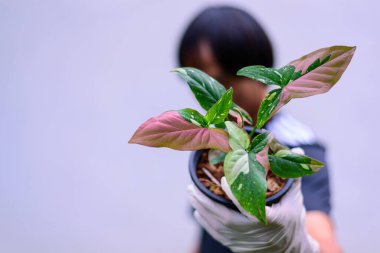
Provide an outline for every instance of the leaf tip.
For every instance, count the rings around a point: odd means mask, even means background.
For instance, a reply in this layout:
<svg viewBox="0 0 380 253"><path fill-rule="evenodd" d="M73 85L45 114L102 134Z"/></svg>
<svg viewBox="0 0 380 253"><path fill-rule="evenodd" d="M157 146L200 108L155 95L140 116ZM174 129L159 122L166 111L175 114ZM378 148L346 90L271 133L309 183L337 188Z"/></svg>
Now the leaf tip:
<svg viewBox="0 0 380 253"><path fill-rule="evenodd" d="M184 67L177 67L179 68L175 68L170 71L170 72L174 72L179 74L182 75L186 75L187 73Z"/></svg>
<svg viewBox="0 0 380 253"><path fill-rule="evenodd" d="M170 70L170 72L180 72L181 68L172 68L174 69Z"/></svg>
<svg viewBox="0 0 380 253"><path fill-rule="evenodd" d="M267 225L268 224L266 214L265 209L265 207L263 211L258 210L260 211L259 212L257 216L256 217L257 219L265 225Z"/></svg>
<svg viewBox="0 0 380 253"><path fill-rule="evenodd" d="M357 48L357 46L347 46L348 50L346 51L351 51L352 53L353 54L354 54Z"/></svg>
<svg viewBox="0 0 380 253"><path fill-rule="evenodd" d="M242 67L244 68L239 69L236 74L237 76L241 76L246 77L245 73L244 72L246 69L246 67Z"/></svg>
<svg viewBox="0 0 380 253"><path fill-rule="evenodd" d="M137 135L138 131L138 129L129 140L128 143L129 144L140 144L139 139L136 135Z"/></svg>

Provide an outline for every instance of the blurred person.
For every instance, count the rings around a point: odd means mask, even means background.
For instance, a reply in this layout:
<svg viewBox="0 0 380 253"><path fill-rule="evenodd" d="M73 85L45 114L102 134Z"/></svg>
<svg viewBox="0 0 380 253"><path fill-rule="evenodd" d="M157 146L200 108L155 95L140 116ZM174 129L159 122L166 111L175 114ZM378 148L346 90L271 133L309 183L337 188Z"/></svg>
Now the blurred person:
<svg viewBox="0 0 380 253"><path fill-rule="evenodd" d="M329 170L327 166L319 172L310 176L297 180L284 198L278 203L267 209L268 225L261 224L254 217L231 210L212 201L197 190L192 184L189 188L189 197L195 209L195 217L203 227L199 248L199 253L260 252L341 252L341 248L337 242L332 221L330 215L331 210L329 176ZM272 67L274 63L272 44L261 25L250 15L246 12L237 8L225 6L207 8L194 18L186 29L180 42L178 53L179 62L181 66L194 67L202 70L219 81L227 88L233 87L234 91L233 97L234 101L248 112L255 119L261 102L267 93L267 89L265 85L247 78L236 76L236 72L243 67L251 65L262 65L268 67ZM325 163L325 148L320 144L312 131L306 126L281 110L266 124L265 128L271 131L280 142L291 147L301 147L306 154ZM223 189L228 193L228 185L222 180Z"/></svg>

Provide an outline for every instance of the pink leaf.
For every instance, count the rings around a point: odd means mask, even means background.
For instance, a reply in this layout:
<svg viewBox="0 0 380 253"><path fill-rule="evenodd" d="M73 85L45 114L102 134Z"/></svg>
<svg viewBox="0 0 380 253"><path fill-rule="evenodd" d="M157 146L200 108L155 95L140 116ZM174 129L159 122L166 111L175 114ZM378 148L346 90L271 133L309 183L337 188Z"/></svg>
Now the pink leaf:
<svg viewBox="0 0 380 253"><path fill-rule="evenodd" d="M238 125L242 124L244 123L241 118L242 117L245 122L251 125L253 125L253 122L251 117L249 114L249 113L239 106L235 104L234 104L232 108L229 112L229 116L230 115L235 118L236 118Z"/></svg>
<svg viewBox="0 0 380 253"><path fill-rule="evenodd" d="M256 154L256 158L261 165L265 168L265 173L267 174L270 168L269 160L268 157L269 145L272 141L273 140L273 136L271 133L268 138L268 141L266 145L261 151Z"/></svg>
<svg viewBox="0 0 380 253"><path fill-rule="evenodd" d="M244 120L246 119L243 119L242 115L237 112L238 111L230 110L229 113L229 115L235 118L236 118L236 122L239 127L242 128L244 124Z"/></svg>
<svg viewBox="0 0 380 253"><path fill-rule="evenodd" d="M292 98L301 98L324 93L330 90L330 89L340 78L346 69L352 58L355 51L356 47L334 46L333 47L325 48L318 50L288 64L295 66L297 71L302 70L302 76L290 83L285 87L283 92L288 94ZM329 60L307 73L306 72L307 68L317 59L321 60L330 55Z"/></svg>
<svg viewBox="0 0 380 253"><path fill-rule="evenodd" d="M286 85L282 91L280 100L274 112L276 112L284 105L294 98L301 98L324 93L330 90L339 80L349 64L357 47L337 46L332 46L334 47L323 48L302 57L289 63L288 65L292 65L296 67L296 71L302 71L302 76ZM318 59L322 62L327 56L328 60L307 73L306 74L308 67Z"/></svg>
<svg viewBox="0 0 380 253"><path fill-rule="evenodd" d="M139 127L130 140L129 143L135 143L152 147L166 147L178 150L189 150L210 149L208 148L217 149L224 152L229 152L228 136L227 132L221 129L201 128L187 121L176 111L169 111L148 120Z"/></svg>

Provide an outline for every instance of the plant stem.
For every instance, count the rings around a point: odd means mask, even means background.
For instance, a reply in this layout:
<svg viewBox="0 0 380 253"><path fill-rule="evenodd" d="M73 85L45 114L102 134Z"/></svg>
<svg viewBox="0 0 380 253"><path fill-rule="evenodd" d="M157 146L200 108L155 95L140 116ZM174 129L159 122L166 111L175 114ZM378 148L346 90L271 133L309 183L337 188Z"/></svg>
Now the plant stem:
<svg viewBox="0 0 380 253"><path fill-rule="evenodd" d="M255 132L257 129L257 127L255 126L253 126L252 130L249 135L251 140L253 139L253 136Z"/></svg>

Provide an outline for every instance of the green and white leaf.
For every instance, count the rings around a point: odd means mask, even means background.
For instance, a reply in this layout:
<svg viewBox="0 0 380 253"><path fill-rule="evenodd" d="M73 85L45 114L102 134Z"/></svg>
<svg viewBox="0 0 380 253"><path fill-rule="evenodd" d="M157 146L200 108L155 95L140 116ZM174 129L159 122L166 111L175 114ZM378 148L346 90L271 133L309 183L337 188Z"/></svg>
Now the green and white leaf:
<svg viewBox="0 0 380 253"><path fill-rule="evenodd" d="M210 124L218 124L224 122L224 121L228 115L232 104L232 99L233 91L231 87L227 92L225 92L221 98L209 109L205 116L205 120Z"/></svg>
<svg viewBox="0 0 380 253"><path fill-rule="evenodd" d="M186 81L196 98L199 103L203 109L208 110L221 98L226 91L225 87L216 80L202 71L195 68L187 67L174 69L173 71L178 73L180 77ZM231 108L239 110L242 114L244 118L249 124L253 124L253 121L249 114L243 109L234 103L233 102Z"/></svg>
<svg viewBox="0 0 380 253"><path fill-rule="evenodd" d="M279 151L273 155L269 155L269 161L272 172L278 176L285 178L296 178L305 176L313 174L321 169L324 165L323 163L307 156L294 153L286 149L284 149Z"/></svg>
<svg viewBox="0 0 380 253"><path fill-rule="evenodd" d="M178 73L180 77L186 81L197 100L201 106L203 108L207 111L221 98L226 91L225 87L216 80L208 75L202 71L195 68L187 67L179 68L172 70Z"/></svg>
<svg viewBox="0 0 380 253"><path fill-rule="evenodd" d="M281 76L280 72L275 69L269 68L264 67L266 66L254 65L256 66L251 66L245 67L239 70L237 73L238 76L244 76L260 82L267 85L272 85L272 84L276 85L280 85L281 81Z"/></svg>
<svg viewBox="0 0 380 253"><path fill-rule="evenodd" d="M202 114L195 110L190 108L188 108L184 109L178 110L178 113L187 121L194 124L194 125L207 128L209 125L207 121L203 116Z"/></svg>
<svg viewBox="0 0 380 253"><path fill-rule="evenodd" d="M282 76L280 72L276 69L270 68L266 68L265 66L255 65L256 66L251 66L245 67L239 70L237 73L238 76L244 76L260 82L267 85L280 85L281 83L281 78Z"/></svg>
<svg viewBox="0 0 380 253"><path fill-rule="evenodd" d="M274 68L267 68L263 66L251 66L245 67L241 69L237 72L237 75L244 76L268 85L278 85L282 87L289 83L293 75L295 70L294 66L289 65L278 69Z"/></svg>
<svg viewBox="0 0 380 253"><path fill-rule="evenodd" d="M230 121L225 122L227 130L229 134L229 144L232 150L236 150L241 149L245 150L249 147L250 141L248 134L241 128L240 128L234 123Z"/></svg>
<svg viewBox="0 0 380 253"><path fill-rule="evenodd" d="M267 186L265 175L265 171L261 164L256 159L254 151L249 153L244 150L240 149L231 151L226 156L224 164L224 168L226 179L234 196L244 210L256 217L266 225L265 203Z"/></svg>
<svg viewBox="0 0 380 253"><path fill-rule="evenodd" d="M286 66L285 66L279 69L278 68L278 72L282 75L281 76L280 86L283 87L287 85L292 79L295 69L295 67L290 65Z"/></svg>
<svg viewBox="0 0 380 253"><path fill-rule="evenodd" d="M276 89L269 92L264 99L261 104L258 112L257 119L256 127L258 128L262 128L264 124L268 121L280 101L282 89L280 88Z"/></svg>
<svg viewBox="0 0 380 253"><path fill-rule="evenodd" d="M267 145L271 138L270 132L266 131L266 132L260 134L254 137L251 146L252 144L252 150L254 153L258 153L264 149Z"/></svg>

